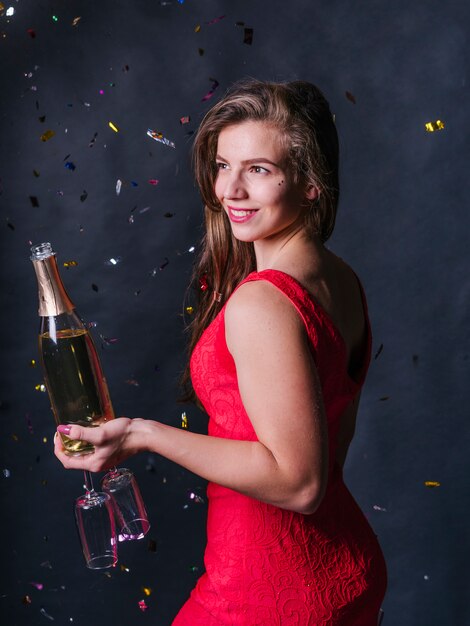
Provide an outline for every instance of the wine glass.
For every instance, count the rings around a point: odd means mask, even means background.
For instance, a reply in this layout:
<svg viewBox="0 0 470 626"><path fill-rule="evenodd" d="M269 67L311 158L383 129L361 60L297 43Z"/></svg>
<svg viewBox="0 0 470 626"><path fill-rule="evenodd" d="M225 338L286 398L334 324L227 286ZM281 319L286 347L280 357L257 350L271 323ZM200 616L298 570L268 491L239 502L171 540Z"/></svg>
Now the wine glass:
<svg viewBox="0 0 470 626"><path fill-rule="evenodd" d="M117 562L117 538L112 500L109 494L94 491L91 475L88 471L84 471L85 485L85 494L76 499L75 506L75 517L86 565L90 569L104 569L114 566Z"/></svg>
<svg viewBox="0 0 470 626"><path fill-rule="evenodd" d="M110 495L112 501L117 522L118 522L120 531L118 535L119 541L138 539L142 539L150 529L150 525L142 496L136 480L132 472L126 468L118 468L115 467L107 473L102 480L102 488L104 492Z"/></svg>

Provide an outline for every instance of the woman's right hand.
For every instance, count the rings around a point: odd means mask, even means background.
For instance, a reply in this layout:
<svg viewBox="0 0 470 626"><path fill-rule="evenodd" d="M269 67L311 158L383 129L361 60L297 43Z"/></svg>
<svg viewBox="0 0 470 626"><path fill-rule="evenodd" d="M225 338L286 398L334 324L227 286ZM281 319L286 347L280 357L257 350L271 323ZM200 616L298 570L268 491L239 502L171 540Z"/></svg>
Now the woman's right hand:
<svg viewBox="0 0 470 626"><path fill-rule="evenodd" d="M120 417L93 428L74 425L59 425L54 440L54 453L66 469L81 469L93 472L106 471L138 452L139 450L135 442L134 434L139 422L143 422L145 420ZM65 453L59 432L74 440L87 441L93 445L95 449L93 453L81 456L71 456Z"/></svg>

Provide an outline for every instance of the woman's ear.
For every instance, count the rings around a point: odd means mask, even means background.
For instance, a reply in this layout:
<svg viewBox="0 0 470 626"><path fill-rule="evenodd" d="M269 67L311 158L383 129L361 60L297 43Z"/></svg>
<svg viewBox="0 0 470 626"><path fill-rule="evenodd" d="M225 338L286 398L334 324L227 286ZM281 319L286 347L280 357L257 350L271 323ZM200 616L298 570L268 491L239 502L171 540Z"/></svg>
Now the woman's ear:
<svg viewBox="0 0 470 626"><path fill-rule="evenodd" d="M312 201L318 198L320 194L318 188L314 185L309 185L306 190L305 196L308 200Z"/></svg>

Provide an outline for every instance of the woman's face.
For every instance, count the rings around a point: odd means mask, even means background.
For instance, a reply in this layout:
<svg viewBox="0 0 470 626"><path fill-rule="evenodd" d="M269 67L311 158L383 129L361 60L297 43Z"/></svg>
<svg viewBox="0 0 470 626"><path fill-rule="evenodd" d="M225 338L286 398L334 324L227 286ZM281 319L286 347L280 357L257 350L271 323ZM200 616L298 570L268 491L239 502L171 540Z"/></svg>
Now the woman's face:
<svg viewBox="0 0 470 626"><path fill-rule="evenodd" d="M280 131L266 122L247 121L225 127L219 134L216 161L218 169L214 187L216 195L230 221L234 236L239 240L249 242L278 239L298 228L307 199L313 199L316 195L316 190L306 191L304 186L294 182L293 174L288 162L286 150L283 144Z"/></svg>

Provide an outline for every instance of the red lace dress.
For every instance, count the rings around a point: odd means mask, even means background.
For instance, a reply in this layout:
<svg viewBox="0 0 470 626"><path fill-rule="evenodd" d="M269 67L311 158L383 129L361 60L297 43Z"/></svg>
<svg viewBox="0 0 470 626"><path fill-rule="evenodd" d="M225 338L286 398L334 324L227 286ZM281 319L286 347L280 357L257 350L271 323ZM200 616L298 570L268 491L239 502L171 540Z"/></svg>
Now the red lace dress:
<svg viewBox="0 0 470 626"><path fill-rule="evenodd" d="M205 572L173 622L173 626L377 626L380 606L386 589L386 569L382 553L374 533L343 481L340 466L334 462L340 416L363 385L370 358L371 341L369 325L367 350L358 379L352 381L347 372L346 347L340 334L326 313L294 278L275 269L252 273L243 281L267 280L283 292L297 309L307 329L321 384L328 421L330 466L326 495L313 515L304 515L266 504L214 483L208 485L207 547L205 553ZM224 307L204 332L191 357L191 370L193 385L209 416L209 434L216 437L255 441L257 437L240 398L234 361L226 346L224 322Z"/></svg>

